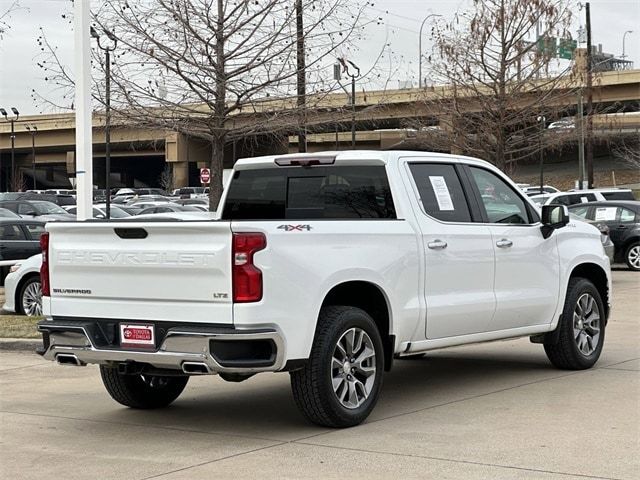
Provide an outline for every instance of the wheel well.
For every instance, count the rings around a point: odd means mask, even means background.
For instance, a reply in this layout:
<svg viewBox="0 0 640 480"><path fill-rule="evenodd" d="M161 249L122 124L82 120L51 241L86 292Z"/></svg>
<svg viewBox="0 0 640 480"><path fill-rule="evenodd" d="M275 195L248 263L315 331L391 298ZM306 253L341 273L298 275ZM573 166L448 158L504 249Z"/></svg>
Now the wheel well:
<svg viewBox="0 0 640 480"><path fill-rule="evenodd" d="M386 299L380 288L371 283L363 281L351 281L337 285L330 290L323 301L322 307L335 305L350 306L362 309L370 315L376 324L380 333L383 342L385 362L385 370L390 370L392 364L395 347L395 336L390 334L390 313Z"/></svg>
<svg viewBox="0 0 640 480"><path fill-rule="evenodd" d="M575 267L570 276L570 278L584 278L592 282L600 294L605 308L605 317L608 321L609 311L609 291L607 277L605 271L598 265L590 263L585 263Z"/></svg>
<svg viewBox="0 0 640 480"><path fill-rule="evenodd" d="M627 239L623 245L623 246L620 253L623 258L627 250L631 244L635 243L640 241L640 237L636 236L637 237L632 237Z"/></svg>
<svg viewBox="0 0 640 480"><path fill-rule="evenodd" d="M18 312L21 307L19 304L19 299L20 293L24 284L31 278L38 277L40 276L38 272L33 272L23 276L23 277L17 285L15 290L14 297L14 307Z"/></svg>

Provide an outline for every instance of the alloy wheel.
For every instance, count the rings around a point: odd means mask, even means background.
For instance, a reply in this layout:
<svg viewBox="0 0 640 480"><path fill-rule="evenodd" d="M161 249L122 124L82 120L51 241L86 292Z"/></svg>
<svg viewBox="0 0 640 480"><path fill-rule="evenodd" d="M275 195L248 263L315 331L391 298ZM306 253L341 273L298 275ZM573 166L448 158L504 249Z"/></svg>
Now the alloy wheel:
<svg viewBox="0 0 640 480"><path fill-rule="evenodd" d="M628 255L628 262L636 269L640 269L640 245L635 245L629 250Z"/></svg>
<svg viewBox="0 0 640 480"><path fill-rule="evenodd" d="M22 298L22 305L24 313L28 316L42 316L42 291L40 282L35 281L28 284L24 290Z"/></svg>
<svg viewBox="0 0 640 480"><path fill-rule="evenodd" d="M351 409L358 408L367 400L374 386L376 375L376 354L373 342L369 336L363 329L354 327L343 333L336 344L332 358L331 370L333 390L340 403L345 407Z"/></svg>
<svg viewBox="0 0 640 480"><path fill-rule="evenodd" d="M592 295L588 293L584 293L579 297L574 310L573 319L573 324L574 338L578 349L584 356L589 356L596 350L600 336L600 314L598 304Z"/></svg>

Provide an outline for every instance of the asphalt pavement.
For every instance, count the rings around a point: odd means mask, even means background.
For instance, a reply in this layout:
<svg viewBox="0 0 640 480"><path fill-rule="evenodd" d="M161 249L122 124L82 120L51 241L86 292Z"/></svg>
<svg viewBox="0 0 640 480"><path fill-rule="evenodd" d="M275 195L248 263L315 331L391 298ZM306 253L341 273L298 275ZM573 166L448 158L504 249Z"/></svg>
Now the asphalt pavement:
<svg viewBox="0 0 640 480"><path fill-rule="evenodd" d="M238 384L224 382L218 377L193 377L184 393L169 409L137 412L114 403L102 386L97 367L65 367L41 360L36 354L0 351L0 479L201 479L309 478L336 479L434 478L439 479L550 479L579 478L638 479L640 473L640 274L618 269L614 274L614 310L606 332L604 353L594 369L578 372L555 370L548 362L541 347L523 339L454 348L429 353L424 359L397 361L392 372L387 374L379 403L366 424L346 430L329 430L308 424L294 406L287 374L262 374Z"/></svg>

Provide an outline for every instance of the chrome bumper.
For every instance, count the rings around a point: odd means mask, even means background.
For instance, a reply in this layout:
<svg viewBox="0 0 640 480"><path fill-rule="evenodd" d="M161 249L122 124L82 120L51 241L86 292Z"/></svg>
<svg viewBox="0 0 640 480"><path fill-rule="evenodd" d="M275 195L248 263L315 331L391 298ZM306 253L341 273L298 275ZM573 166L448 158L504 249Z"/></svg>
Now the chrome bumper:
<svg viewBox="0 0 640 480"><path fill-rule="evenodd" d="M283 336L275 328L255 329L246 330L229 328L220 329L203 327L200 331L194 327L186 328L175 327L168 330L158 349L151 350L112 348L99 347L94 344L89 326L84 322L73 322L67 323L55 321L42 321L38 326L38 330L44 334L44 349L39 352L45 359L82 366L89 364L115 364L132 362L149 365L159 369L181 370L186 373L196 374L235 373L252 373L281 370L285 363L285 352ZM219 341L237 340L271 340L275 346L275 357L270 365L264 365L264 361L252 366L250 360L241 366L222 366L210 351L211 340ZM202 372L192 369L193 365L203 366Z"/></svg>

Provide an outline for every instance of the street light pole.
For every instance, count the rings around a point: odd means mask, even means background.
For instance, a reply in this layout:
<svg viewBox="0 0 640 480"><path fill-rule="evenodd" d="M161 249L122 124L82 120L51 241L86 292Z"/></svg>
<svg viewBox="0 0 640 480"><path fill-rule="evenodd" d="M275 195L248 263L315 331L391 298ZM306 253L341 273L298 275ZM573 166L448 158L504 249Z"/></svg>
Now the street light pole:
<svg viewBox="0 0 640 480"><path fill-rule="evenodd" d="M419 32L419 88L422 88L423 79L422 78L422 42L423 28L426 22L429 18L436 17L440 17L443 15L433 14L428 14L423 20Z"/></svg>
<svg viewBox="0 0 640 480"><path fill-rule="evenodd" d="M37 126L34 125L30 128L29 125L26 125L26 129L31 134L32 142L32 175L33 189L36 190L36 170L35 149L35 136L37 132Z"/></svg>
<svg viewBox="0 0 640 480"><path fill-rule="evenodd" d="M351 134L351 143L352 149L355 149L356 140L355 117L355 81L360 75L360 68L351 61L339 57L338 60L342 66L343 70L351 79L351 87L350 104L352 111ZM334 78L339 81L339 67L337 72L334 69ZM355 73L351 73L349 66L355 69ZM347 94L349 95L347 90L340 84Z"/></svg>
<svg viewBox="0 0 640 480"><path fill-rule="evenodd" d="M11 110L16 117L9 119L6 111L4 108L0 108L0 114L5 117L5 121L10 122L11 128L11 168L9 178L9 189L11 189L15 180L15 123L19 117L19 112L15 107L11 107Z"/></svg>
<svg viewBox="0 0 640 480"><path fill-rule="evenodd" d="M626 58L625 49L625 45L626 35L629 34L633 33L633 31L629 30L630 31L625 31L623 35L622 48L622 54L621 58L624 60Z"/></svg>
<svg viewBox="0 0 640 480"><path fill-rule="evenodd" d="M102 45L100 41L100 37L93 27L91 29L91 36L97 39L98 47L105 52L105 141L105 168L106 172L105 187L105 202L106 218L110 220L110 177L111 169L110 146L110 130L111 114L110 91L110 53L115 50L117 44L117 40L111 32L105 30L105 34L113 43L110 45Z"/></svg>
<svg viewBox="0 0 640 480"><path fill-rule="evenodd" d="M544 193L543 189L544 183L544 158L543 139L545 128L546 118L543 116L538 116L537 119L540 124L539 152L540 174L540 194Z"/></svg>

